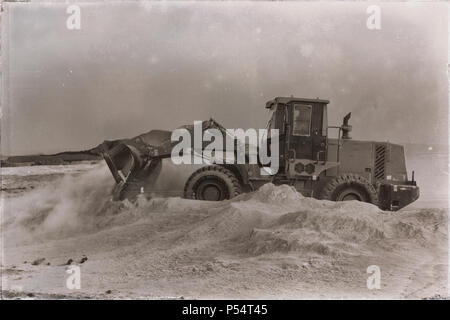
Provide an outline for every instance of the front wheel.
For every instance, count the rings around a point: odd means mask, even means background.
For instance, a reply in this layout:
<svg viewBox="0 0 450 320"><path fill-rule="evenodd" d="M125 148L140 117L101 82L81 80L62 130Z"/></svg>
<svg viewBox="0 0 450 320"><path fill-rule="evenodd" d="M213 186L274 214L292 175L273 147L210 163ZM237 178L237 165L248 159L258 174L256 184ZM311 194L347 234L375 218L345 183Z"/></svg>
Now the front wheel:
<svg viewBox="0 0 450 320"><path fill-rule="evenodd" d="M365 178L356 174L342 174L328 181L322 191L320 198L333 201L345 201L356 200L371 203L378 206L378 195L376 190L372 184Z"/></svg>
<svg viewBox="0 0 450 320"><path fill-rule="evenodd" d="M213 165L201 168L193 173L185 184L184 193L184 197L188 199L192 199L212 201L220 201L233 198L241 193L241 184L233 172L221 166Z"/></svg>

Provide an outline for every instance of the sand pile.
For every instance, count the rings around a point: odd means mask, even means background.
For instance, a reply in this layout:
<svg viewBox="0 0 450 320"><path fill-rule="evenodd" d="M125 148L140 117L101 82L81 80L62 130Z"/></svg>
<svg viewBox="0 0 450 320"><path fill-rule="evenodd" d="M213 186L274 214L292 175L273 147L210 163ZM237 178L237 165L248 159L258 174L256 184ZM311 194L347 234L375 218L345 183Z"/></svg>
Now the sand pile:
<svg viewBox="0 0 450 320"><path fill-rule="evenodd" d="M390 297L428 296L434 292L446 292L447 209L408 209L397 212L384 212L370 204L353 201L336 203L304 197L290 186L267 184L258 190L227 201L217 202L198 201L172 197L138 198L136 203L111 201L110 191L114 182L106 166L99 163L81 171L52 172L44 176L44 183L4 198L3 232L5 249L4 266L17 265L34 277L32 282L23 277L11 281L31 291L72 293L61 286L66 261L87 255L90 259L82 265L86 292L89 296L112 289L125 293L123 297L138 296L160 296L227 297L235 292L241 297L261 298L302 297L305 291L329 293L329 286L334 286L338 298L343 291L353 294L373 294L366 289L366 267L375 264L381 266ZM33 261L44 257L51 265L29 266L22 261ZM175 181L178 174L172 173L169 184L183 185L182 181ZM16 181L19 186L35 174Z"/></svg>
<svg viewBox="0 0 450 320"><path fill-rule="evenodd" d="M185 227L179 237L185 243L223 241L222 245L242 254L257 255L278 252L296 252L333 256L360 254L391 239L410 239L426 244L427 240L446 233L446 211L414 211L391 213L381 211L373 205L354 201L337 203L302 197L292 186L267 184L255 192L242 195L229 201L211 202L188 200L174 197L147 199L140 197L136 203L111 201L110 194L112 183L109 173L102 163L81 174L69 174L57 180L52 184L37 188L19 197L7 202L5 225L9 238L24 241L33 241L37 239L60 238L99 231L103 229L145 221L154 232L160 232L159 228L181 224Z"/></svg>
<svg viewBox="0 0 450 320"><path fill-rule="evenodd" d="M276 186L267 183L259 190L219 204L212 203L203 205L202 208L194 208L198 204L194 201L184 201L183 211L190 206L190 211L199 210L203 212L202 219L192 224L192 228L183 238L190 241L215 241L222 240L221 244L241 254L256 255L280 252L299 252L303 254L324 255L336 257L344 255L357 255L366 253L378 247L383 248L391 242L402 240L414 241L423 245L432 245L437 238L446 239L447 215L445 210L428 212L414 211L391 213L382 211L372 205L355 201L337 203L306 198L289 186Z"/></svg>

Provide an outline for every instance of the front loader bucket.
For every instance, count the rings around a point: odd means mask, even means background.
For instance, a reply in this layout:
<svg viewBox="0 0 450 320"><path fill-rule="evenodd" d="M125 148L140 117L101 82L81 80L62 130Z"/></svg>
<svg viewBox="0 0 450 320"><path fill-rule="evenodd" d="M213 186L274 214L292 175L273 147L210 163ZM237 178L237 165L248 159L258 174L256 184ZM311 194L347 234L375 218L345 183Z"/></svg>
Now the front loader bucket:
<svg viewBox="0 0 450 320"><path fill-rule="evenodd" d="M130 174L125 182L117 183L112 192L113 200L123 200L125 199L134 200L138 194L146 194L150 193L154 190L155 184L160 174L162 166L162 159L151 159L148 163L143 169L134 171Z"/></svg>
<svg viewBox="0 0 450 320"><path fill-rule="evenodd" d="M179 142L171 140L172 132L164 130L153 130L130 139L125 139L109 141L104 141L99 147L104 158L116 182L113 192L113 200L133 199L140 193L149 193L154 191L154 187L162 167L162 159L171 157L172 149ZM202 122L202 137L204 131L213 128L220 130L225 135L227 135L226 129L212 119ZM195 134L194 125L186 125L179 128L188 131L191 137ZM210 142L204 141L203 149ZM196 146L192 144L191 149Z"/></svg>
<svg viewBox="0 0 450 320"><path fill-rule="evenodd" d="M120 143L111 149L103 152L103 156L116 182L116 185L113 191L113 200L122 200L126 198L134 198L138 194L144 192L145 188L154 183L159 174L161 167L161 160L157 158L147 158L143 156L139 150L130 144Z"/></svg>
<svg viewBox="0 0 450 320"><path fill-rule="evenodd" d="M122 143L109 150L104 152L103 156L116 182L117 183L126 182L128 178L132 173L133 169L137 169L142 166L142 159L139 154L140 153L131 146Z"/></svg>

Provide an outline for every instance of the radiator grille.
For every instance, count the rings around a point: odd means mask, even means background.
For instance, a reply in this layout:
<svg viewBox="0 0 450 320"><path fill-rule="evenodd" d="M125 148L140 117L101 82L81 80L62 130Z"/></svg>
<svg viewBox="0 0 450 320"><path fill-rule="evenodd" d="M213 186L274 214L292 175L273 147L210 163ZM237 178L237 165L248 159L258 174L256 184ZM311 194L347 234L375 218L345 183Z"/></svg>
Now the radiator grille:
<svg viewBox="0 0 450 320"><path fill-rule="evenodd" d="M385 175L385 170L386 150L386 146L384 145L376 145L375 150L375 164L374 173L375 179L384 179Z"/></svg>

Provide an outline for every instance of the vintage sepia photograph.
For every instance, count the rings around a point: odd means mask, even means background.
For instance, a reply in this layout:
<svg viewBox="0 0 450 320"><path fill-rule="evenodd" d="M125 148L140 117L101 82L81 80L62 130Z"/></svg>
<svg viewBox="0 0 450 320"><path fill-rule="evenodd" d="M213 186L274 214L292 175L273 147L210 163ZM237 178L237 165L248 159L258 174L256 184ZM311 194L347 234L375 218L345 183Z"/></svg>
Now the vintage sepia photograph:
<svg viewBox="0 0 450 320"><path fill-rule="evenodd" d="M245 300L448 300L449 114L449 5L442 2L287 1L1 1L1 152L1 300L183 300L179 316L274 315L267 303L245 304ZM188 304L192 300L240 300L220 308Z"/></svg>

